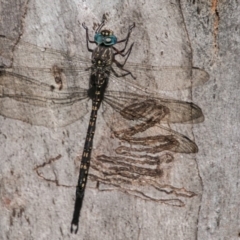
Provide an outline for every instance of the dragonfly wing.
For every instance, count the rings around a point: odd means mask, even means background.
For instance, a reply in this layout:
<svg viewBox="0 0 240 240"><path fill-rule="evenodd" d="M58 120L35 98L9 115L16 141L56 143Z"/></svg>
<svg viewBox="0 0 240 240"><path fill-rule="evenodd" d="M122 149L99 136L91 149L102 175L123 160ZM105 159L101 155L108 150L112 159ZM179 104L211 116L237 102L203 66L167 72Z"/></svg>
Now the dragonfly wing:
<svg viewBox="0 0 240 240"><path fill-rule="evenodd" d="M12 68L12 71L18 74L23 75L34 78L42 82L50 84L54 84L60 81L63 85L62 87L74 86L76 85L83 84L88 85L89 75L89 71L86 71L91 65L90 59L86 57L78 55L72 55L66 52L48 48L42 47L29 43L25 42L21 40L17 42L18 41L2 36L0 36L1 61L3 66ZM84 77L86 81L83 80Z"/></svg>
<svg viewBox="0 0 240 240"><path fill-rule="evenodd" d="M127 62L124 68L130 71L134 77L137 77L134 81L130 75L126 77L126 82L136 84L137 82L141 82L143 86L152 89L157 92L161 91L170 90L179 90L188 88L204 84L210 78L207 72L201 69L189 66L178 66L164 67L139 64L135 64ZM114 70L120 75L121 73L120 69L114 66ZM122 81L122 79L116 79L116 81Z"/></svg>
<svg viewBox="0 0 240 240"><path fill-rule="evenodd" d="M203 121L204 117L201 108L194 103L171 99L166 99L158 97L153 97L143 92L142 91L142 95L132 93L128 92L112 91L106 91L104 101L109 105L116 111L118 111L124 117L130 119L131 117L126 114L122 114L124 109L130 113L132 113L134 120L138 120L135 118L143 118L147 117L148 112L148 108L153 107L154 104L155 109L161 109L161 106L168 109L168 113L161 118L161 123L198 123ZM146 109L138 110L133 109L136 104L136 106L142 103ZM139 114L140 110L142 113Z"/></svg>
<svg viewBox="0 0 240 240"><path fill-rule="evenodd" d="M59 127L71 124L85 115L87 110L85 106L82 101L87 99L87 90L80 88L70 88L60 91L56 89L52 89L52 86L48 84L40 82L34 79L11 72L1 71L0 80L0 86L1 90L0 99L0 114L6 117L23 121L35 125L40 125L48 127Z"/></svg>
<svg viewBox="0 0 240 240"><path fill-rule="evenodd" d="M116 137L132 145L140 147L134 150L139 151L144 149L148 152L154 154L166 150L174 152L189 153L194 153L198 151L195 143L185 136L172 130L164 125L164 123L187 123L198 122L201 118L201 122L203 117L201 109L192 103L183 102L181 101L153 98L146 96L134 94L130 96L123 92L109 93L107 91L104 101L104 119ZM129 151L130 147L119 147L117 151L122 154ZM112 107L108 109L107 105Z"/></svg>

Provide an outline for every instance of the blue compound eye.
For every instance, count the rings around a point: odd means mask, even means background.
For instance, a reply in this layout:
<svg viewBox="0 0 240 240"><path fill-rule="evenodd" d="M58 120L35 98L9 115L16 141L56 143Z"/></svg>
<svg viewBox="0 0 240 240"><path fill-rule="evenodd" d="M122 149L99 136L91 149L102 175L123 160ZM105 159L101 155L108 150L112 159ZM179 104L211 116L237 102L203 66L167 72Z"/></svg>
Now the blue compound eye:
<svg viewBox="0 0 240 240"><path fill-rule="evenodd" d="M104 45L110 46L111 45L113 45L117 43L117 38L113 35L111 36L109 36L104 38L104 43L103 41Z"/></svg>
<svg viewBox="0 0 240 240"><path fill-rule="evenodd" d="M94 37L94 41L99 45L104 44L105 46L109 46L113 45L117 43L117 39L116 36L112 35L107 36L102 34L103 33L96 33Z"/></svg>
<svg viewBox="0 0 240 240"><path fill-rule="evenodd" d="M102 33L96 33L94 37L94 41L99 45L103 43L104 41L104 37L100 34Z"/></svg>

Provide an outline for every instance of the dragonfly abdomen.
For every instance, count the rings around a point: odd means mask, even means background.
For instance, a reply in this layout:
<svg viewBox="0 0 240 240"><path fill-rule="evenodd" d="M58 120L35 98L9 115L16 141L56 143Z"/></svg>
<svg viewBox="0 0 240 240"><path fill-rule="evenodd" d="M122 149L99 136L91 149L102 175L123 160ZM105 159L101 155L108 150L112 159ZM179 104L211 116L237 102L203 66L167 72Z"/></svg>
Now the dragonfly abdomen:
<svg viewBox="0 0 240 240"><path fill-rule="evenodd" d="M76 196L75 205L72 223L71 229L71 233L73 230L73 225L77 226L77 229L78 227L79 217L84 197L84 193L87 181L88 173L89 172L91 155L95 130L97 117L97 112L100 106L102 100L99 96L102 90L104 90L99 87L97 87L96 89L95 87L95 92L94 97L92 103L92 109L89 124L87 133L85 141L84 148L81 161L79 176L78 183L76 190ZM78 229L75 230L76 233Z"/></svg>

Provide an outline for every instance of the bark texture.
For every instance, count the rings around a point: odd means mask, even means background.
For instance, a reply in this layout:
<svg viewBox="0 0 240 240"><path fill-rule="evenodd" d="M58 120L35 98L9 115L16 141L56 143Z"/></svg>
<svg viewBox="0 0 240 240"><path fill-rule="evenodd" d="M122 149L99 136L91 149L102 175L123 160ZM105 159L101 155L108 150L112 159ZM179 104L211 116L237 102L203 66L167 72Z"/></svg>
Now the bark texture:
<svg viewBox="0 0 240 240"><path fill-rule="evenodd" d="M158 66L183 66L189 69L185 81L180 76L174 76L172 82L151 71L145 74L146 78L137 78L136 83L155 93L161 92L163 98L171 98L195 103L202 109L205 119L203 123L183 125L179 124L171 125L172 129L195 141L199 150L197 154L171 153L163 152L156 158L150 158L143 163L139 158L135 160L125 157L124 164L113 150L120 146L121 151L128 149L113 139L112 133L104 117L110 115L113 122L117 115L103 108L98 118L94 142L91 168L77 235L70 234L70 225L74 207L75 190L83 147L91 109L91 103L77 106L69 112L67 107L61 116L57 110L37 109L27 104L21 115L17 117L18 107L13 101L9 106L9 113L2 114L3 102L0 103L0 136L0 239L94 239L115 240L123 239L150 240L239 239L240 234L239 221L239 192L238 188L239 176L239 98L240 82L238 60L240 53L239 41L240 5L237 1L177 0L121 1L71 0L30 0L8 1L0 0L0 34L13 39L14 46L1 46L0 66L10 66L13 60L17 63L34 67L41 66L41 50L32 54L23 51L13 56L12 52L21 40L43 47L48 47L89 58L90 54L86 49L85 31L81 24L85 22L92 37L97 24L101 22L103 14L107 19L106 28L114 30L115 35L120 39L125 38L129 25L135 22L136 26L131 35L130 41L135 43L129 61ZM33 75L26 76L48 83L44 73ZM61 126L64 120L72 118L72 124L60 128L54 127L58 121ZM80 85L88 87L88 77L78 79ZM203 84L206 73L191 68L197 67L209 73L210 79ZM157 171L152 171L155 162L157 158L161 164ZM39 122L39 115L43 118L41 126L29 124ZM79 112L87 114L77 122ZM119 86L112 84L109 89L118 90ZM155 128L149 134L157 132ZM187 78L191 73L194 78ZM67 79L62 86L68 84Z"/></svg>

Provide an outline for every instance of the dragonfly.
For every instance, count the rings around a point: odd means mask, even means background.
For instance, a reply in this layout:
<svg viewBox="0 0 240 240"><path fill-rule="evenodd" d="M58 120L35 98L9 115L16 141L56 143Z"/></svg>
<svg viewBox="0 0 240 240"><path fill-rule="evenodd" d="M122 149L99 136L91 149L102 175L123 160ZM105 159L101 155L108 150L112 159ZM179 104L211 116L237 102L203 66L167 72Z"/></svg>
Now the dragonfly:
<svg viewBox="0 0 240 240"><path fill-rule="evenodd" d="M104 19L95 32L94 40L90 40L87 26L83 23L82 25L86 32L86 40L87 50L93 54L90 59L80 55L72 55L67 52L38 46L21 40L17 41L5 36L0 36L0 49L10 48L18 58L13 57L7 58L1 51L2 61L0 68L0 114L6 117L23 121L35 125L50 127L63 127L73 123L86 115L87 111L84 104L90 99L93 103L79 171L73 217L71 224L71 232L77 233L86 184L87 182L97 118L99 107L103 107L103 117L116 138L134 145L142 146L150 153L156 153L163 150L186 153L194 153L198 151L196 144L189 138L161 125L165 123L195 123L202 122L204 118L202 111L195 103L163 98L156 92L150 91L135 81L147 73L153 72L160 78L168 79L170 84L171 80L177 79L181 82L187 80L176 88L184 88L192 86L192 78L196 78L196 84L207 81L209 75L201 69L185 67L161 67L143 64L130 63L128 59L133 49L133 43L127 48L131 33L136 24L129 26L127 35L123 40L118 40L111 30L102 29L105 24ZM164 132L161 136L133 137L138 133L142 133L156 126ZM117 49L116 44L124 44L123 48ZM89 48L89 44L97 44L94 49ZM117 61L116 56L122 57L123 62ZM13 111L11 106L15 106Z"/></svg>

